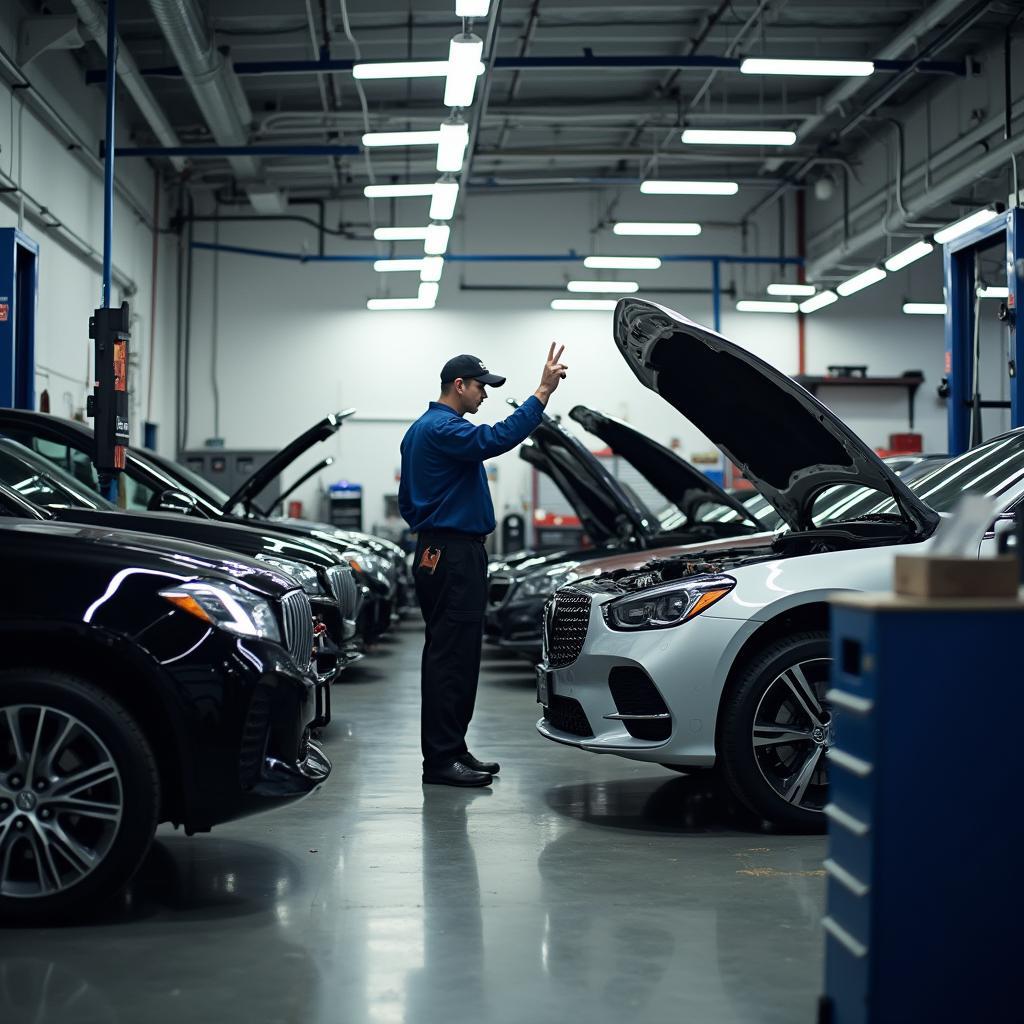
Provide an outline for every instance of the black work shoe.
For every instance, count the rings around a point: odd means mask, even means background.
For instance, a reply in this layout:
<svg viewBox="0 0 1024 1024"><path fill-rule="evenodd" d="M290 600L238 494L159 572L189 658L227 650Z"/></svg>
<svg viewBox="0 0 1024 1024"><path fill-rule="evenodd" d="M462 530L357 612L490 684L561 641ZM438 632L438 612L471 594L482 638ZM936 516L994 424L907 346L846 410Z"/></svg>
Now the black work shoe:
<svg viewBox="0 0 1024 1024"><path fill-rule="evenodd" d="M460 787L478 787L490 785L492 781L491 775L486 772L476 770L462 761L457 760L443 767L424 770L422 780L424 784L436 784Z"/></svg>
<svg viewBox="0 0 1024 1024"><path fill-rule="evenodd" d="M460 758L461 763L476 771L494 775L498 774L500 770L500 764L496 762L482 762L470 753L466 752Z"/></svg>

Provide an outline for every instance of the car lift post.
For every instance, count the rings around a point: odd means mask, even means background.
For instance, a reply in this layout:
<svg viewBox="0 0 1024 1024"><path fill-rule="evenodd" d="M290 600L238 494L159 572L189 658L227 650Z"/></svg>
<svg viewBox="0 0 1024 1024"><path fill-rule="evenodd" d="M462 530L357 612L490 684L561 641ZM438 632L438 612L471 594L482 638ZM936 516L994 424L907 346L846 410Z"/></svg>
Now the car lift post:
<svg viewBox="0 0 1024 1024"><path fill-rule="evenodd" d="M114 190L116 69L117 58L116 0L107 0L107 62L104 188L104 240L101 305L89 320L89 336L95 341L95 389L87 400L87 415L94 417L95 448L93 458L102 491L111 500L118 501L120 472L124 469L129 430L127 380L130 314L127 302L116 309L112 307L111 298Z"/></svg>
<svg viewBox="0 0 1024 1024"><path fill-rule="evenodd" d="M978 253L1003 237L1005 241L1005 268L1008 296L999 313L1009 332L1007 372L1010 378L1011 427L1024 426L1024 379L1019 372L1024 366L1024 324L1017 315L1024 297L1024 211L1015 207L975 230L948 242L944 248L944 272L947 309L945 319L945 371L948 382L948 452L954 456L970 448L972 401L974 382L973 340L975 327L976 277L975 270ZM978 403L981 408L999 408L1007 406L1003 401L985 400Z"/></svg>

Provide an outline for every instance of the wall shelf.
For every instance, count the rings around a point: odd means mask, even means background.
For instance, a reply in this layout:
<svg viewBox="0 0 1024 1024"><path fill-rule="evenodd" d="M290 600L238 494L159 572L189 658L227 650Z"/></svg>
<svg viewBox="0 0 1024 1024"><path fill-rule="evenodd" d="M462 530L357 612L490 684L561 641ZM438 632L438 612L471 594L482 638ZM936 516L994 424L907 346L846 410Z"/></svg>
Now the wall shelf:
<svg viewBox="0 0 1024 1024"><path fill-rule="evenodd" d="M907 390L909 428L912 430L914 426L915 400L917 391L925 379L923 375L917 373L890 377L834 377L801 375L794 377L795 381L816 396L820 387L837 386L861 388L868 387L899 387Z"/></svg>

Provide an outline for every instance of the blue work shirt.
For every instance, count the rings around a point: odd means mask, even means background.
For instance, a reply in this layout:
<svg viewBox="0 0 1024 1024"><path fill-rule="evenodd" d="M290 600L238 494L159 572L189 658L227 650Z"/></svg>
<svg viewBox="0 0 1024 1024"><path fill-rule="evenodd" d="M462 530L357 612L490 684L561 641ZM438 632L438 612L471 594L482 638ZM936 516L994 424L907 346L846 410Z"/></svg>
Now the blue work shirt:
<svg viewBox="0 0 1024 1024"><path fill-rule="evenodd" d="M495 527L495 516L483 462L511 450L527 438L541 422L544 406L536 396L531 396L511 415L495 425L473 425L448 406L438 402L431 402L426 412L410 426L401 443L402 462L399 495L399 510L412 531L443 529L481 535L489 534Z"/></svg>

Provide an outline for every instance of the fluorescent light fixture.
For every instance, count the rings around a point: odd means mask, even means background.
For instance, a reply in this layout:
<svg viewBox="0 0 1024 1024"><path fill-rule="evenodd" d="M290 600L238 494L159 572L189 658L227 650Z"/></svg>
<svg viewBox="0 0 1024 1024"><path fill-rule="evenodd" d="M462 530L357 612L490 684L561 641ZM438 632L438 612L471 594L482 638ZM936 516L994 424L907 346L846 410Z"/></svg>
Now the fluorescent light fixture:
<svg viewBox="0 0 1024 1024"><path fill-rule="evenodd" d="M982 225L994 219L1000 215L997 211L991 208L984 208L933 233L935 242L942 244L961 236Z"/></svg>
<svg viewBox="0 0 1024 1024"><path fill-rule="evenodd" d="M600 281L572 280L567 283L567 289L571 292L611 293L616 294L629 294L637 292L639 288L638 282L626 281L622 282L612 281Z"/></svg>
<svg viewBox="0 0 1024 1024"><path fill-rule="evenodd" d="M424 251L426 255L443 255L446 251L450 234L450 226L445 223L432 223L426 230L424 237Z"/></svg>
<svg viewBox="0 0 1024 1024"><path fill-rule="evenodd" d="M841 77L867 77L874 73L874 63L867 61L805 59L783 59L747 58L742 61L740 68L741 73L748 74L775 75L799 75Z"/></svg>
<svg viewBox="0 0 1024 1024"><path fill-rule="evenodd" d="M367 300L367 309L380 311L389 310L425 310L433 307L424 303L417 297L407 298L375 298Z"/></svg>
<svg viewBox="0 0 1024 1024"><path fill-rule="evenodd" d="M799 308L797 302L750 300L740 300L735 304L738 312L783 313L788 314L798 312Z"/></svg>
<svg viewBox="0 0 1024 1024"><path fill-rule="evenodd" d="M848 296L884 279L887 275L885 270L879 267L872 267L837 285L836 290L840 296Z"/></svg>
<svg viewBox="0 0 1024 1024"><path fill-rule="evenodd" d="M614 310L617 304L617 300L611 299L556 299L551 302L551 310L572 311L609 311Z"/></svg>
<svg viewBox="0 0 1024 1024"><path fill-rule="evenodd" d="M364 197L369 198L382 198L425 197L434 195L435 183L424 183L422 184L403 184L369 185L364 188Z"/></svg>
<svg viewBox="0 0 1024 1024"><path fill-rule="evenodd" d="M373 265L373 269L378 272L418 272L422 271L425 261L423 258L411 258L407 259L386 259L376 260Z"/></svg>
<svg viewBox="0 0 1024 1024"><path fill-rule="evenodd" d="M445 106L465 108L472 104L476 82L481 64L483 41L471 32L454 36L450 42L448 61L448 70L444 100Z"/></svg>
<svg viewBox="0 0 1024 1024"><path fill-rule="evenodd" d="M424 282L439 282L441 278L444 264L444 257L439 255L437 256L427 256L423 258L421 262L422 266L420 278Z"/></svg>
<svg viewBox="0 0 1024 1024"><path fill-rule="evenodd" d="M435 305L439 290L439 284L436 282L424 282L419 285L418 292L418 299L428 307L426 308L431 308Z"/></svg>
<svg viewBox="0 0 1024 1024"><path fill-rule="evenodd" d="M695 236L701 234L701 227L698 223L686 222L619 222L614 224L613 231L615 235L640 236Z"/></svg>
<svg viewBox="0 0 1024 1024"><path fill-rule="evenodd" d="M838 301L838 295L830 289L819 293L813 297L800 304L799 308L802 313L808 314Z"/></svg>
<svg viewBox="0 0 1024 1024"><path fill-rule="evenodd" d="M767 286L767 294L775 296L813 296L816 291L815 285L795 283L772 283Z"/></svg>
<svg viewBox="0 0 1024 1024"><path fill-rule="evenodd" d="M641 183L640 189L643 194L670 195L733 195L737 193L739 188L738 183L723 181L648 180Z"/></svg>
<svg viewBox="0 0 1024 1024"><path fill-rule="evenodd" d="M1005 286L1001 287L997 286L983 286L976 291L979 298L1009 298L1009 288Z"/></svg>
<svg viewBox="0 0 1024 1024"><path fill-rule="evenodd" d="M945 315L946 311L946 303L906 302L902 306L902 313L912 315Z"/></svg>
<svg viewBox="0 0 1024 1024"><path fill-rule="evenodd" d="M482 18L486 17L488 13L490 0L456 0L456 16L466 18Z"/></svg>
<svg viewBox="0 0 1024 1024"><path fill-rule="evenodd" d="M451 180L443 180L436 183L434 187L433 196L429 211L430 220L444 221L450 220L454 214L459 188L458 182Z"/></svg>
<svg viewBox="0 0 1024 1024"><path fill-rule="evenodd" d="M920 241L888 258L884 264L886 269L891 272L895 272L924 257L934 250L934 245L926 241Z"/></svg>
<svg viewBox="0 0 1024 1024"><path fill-rule="evenodd" d="M655 270L661 268L661 259L652 257L591 256L584 259L584 266L588 269L620 269L643 270Z"/></svg>
<svg viewBox="0 0 1024 1024"><path fill-rule="evenodd" d="M380 241L426 240L429 227L395 226L391 227L379 227L374 230L374 239Z"/></svg>
<svg viewBox="0 0 1024 1024"><path fill-rule="evenodd" d="M445 61L404 61L400 62L360 63L354 65L352 71L353 78L364 80L376 80L410 78L443 77L449 73L449 64Z"/></svg>
<svg viewBox="0 0 1024 1024"><path fill-rule="evenodd" d="M686 144L749 145L763 145L792 146L796 140L796 132L783 130L733 130L687 129L682 132L681 141Z"/></svg>
<svg viewBox="0 0 1024 1024"><path fill-rule="evenodd" d="M363 134L362 139L362 145L369 148L426 145L439 145L441 140L441 133L437 131L398 131L396 132L378 132Z"/></svg>
<svg viewBox="0 0 1024 1024"><path fill-rule="evenodd" d="M437 134L437 157L436 164L437 170L443 173L458 173L462 168L465 152L468 142L468 127L462 120L452 120L442 123Z"/></svg>

